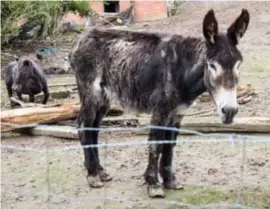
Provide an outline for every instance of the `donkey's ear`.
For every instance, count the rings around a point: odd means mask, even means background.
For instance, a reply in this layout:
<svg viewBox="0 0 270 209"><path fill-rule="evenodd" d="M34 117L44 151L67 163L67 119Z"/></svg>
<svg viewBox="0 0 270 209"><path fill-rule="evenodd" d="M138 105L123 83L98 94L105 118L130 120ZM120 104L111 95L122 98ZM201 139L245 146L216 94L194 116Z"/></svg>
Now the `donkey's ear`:
<svg viewBox="0 0 270 209"><path fill-rule="evenodd" d="M240 39L241 38L242 38L248 27L249 21L250 21L250 17L248 11L246 9L242 9L242 13L240 15L232 24L227 30L227 34L230 39L237 45Z"/></svg>
<svg viewBox="0 0 270 209"><path fill-rule="evenodd" d="M208 11L204 18L203 23L203 32L204 36L209 43L214 44L215 44L218 33L218 23L215 16L214 11L213 9L212 9Z"/></svg>

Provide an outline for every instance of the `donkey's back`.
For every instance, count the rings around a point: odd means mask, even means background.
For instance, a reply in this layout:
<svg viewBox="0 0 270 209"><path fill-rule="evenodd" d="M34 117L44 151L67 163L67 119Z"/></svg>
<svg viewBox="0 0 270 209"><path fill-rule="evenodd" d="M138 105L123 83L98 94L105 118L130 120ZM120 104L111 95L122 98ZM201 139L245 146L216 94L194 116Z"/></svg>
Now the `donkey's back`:
<svg viewBox="0 0 270 209"><path fill-rule="evenodd" d="M107 29L92 29L81 36L75 44L70 56L71 65L76 74L79 91L84 91L91 86L92 91L98 92L104 90L109 99L116 99L124 105L128 105L137 109L143 110L150 109L158 103L162 99L161 96L166 91L171 91L168 87L168 67L164 58L168 52L168 42L173 36L166 34L150 33ZM182 39L179 35L178 39Z"/></svg>

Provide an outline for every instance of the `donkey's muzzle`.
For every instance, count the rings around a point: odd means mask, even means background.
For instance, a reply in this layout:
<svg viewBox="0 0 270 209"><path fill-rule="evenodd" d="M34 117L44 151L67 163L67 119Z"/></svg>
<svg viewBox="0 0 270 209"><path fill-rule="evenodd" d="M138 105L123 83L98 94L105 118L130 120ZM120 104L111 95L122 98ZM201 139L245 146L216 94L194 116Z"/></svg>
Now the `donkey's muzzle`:
<svg viewBox="0 0 270 209"><path fill-rule="evenodd" d="M234 117L238 112L239 108L237 107L232 107L224 106L226 107L222 107L221 110L223 116L222 118L222 122L225 124L231 124L233 121Z"/></svg>

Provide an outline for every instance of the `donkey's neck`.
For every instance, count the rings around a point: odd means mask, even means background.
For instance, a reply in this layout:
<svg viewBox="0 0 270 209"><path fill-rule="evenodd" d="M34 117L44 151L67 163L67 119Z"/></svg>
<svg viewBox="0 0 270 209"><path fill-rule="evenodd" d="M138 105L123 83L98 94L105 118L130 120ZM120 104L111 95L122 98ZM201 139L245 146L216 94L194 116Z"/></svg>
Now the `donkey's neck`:
<svg viewBox="0 0 270 209"><path fill-rule="evenodd" d="M204 82L204 67L206 63L205 58L206 48L204 40L203 40L199 38L197 39L193 38L191 39L187 39L183 42L180 44L184 44L183 48L188 49L182 54L183 56L179 59L184 59L185 62L187 67L184 70L183 84L183 89L181 92L181 96L182 102L184 102L188 104L193 102L197 97L206 91L206 88Z"/></svg>
<svg viewBox="0 0 270 209"><path fill-rule="evenodd" d="M188 105L188 103L192 103L197 97L206 91L206 88L204 82L204 67L202 66L199 67L195 69L197 70L191 71L187 71L185 75L184 82L184 87L182 93L182 98Z"/></svg>

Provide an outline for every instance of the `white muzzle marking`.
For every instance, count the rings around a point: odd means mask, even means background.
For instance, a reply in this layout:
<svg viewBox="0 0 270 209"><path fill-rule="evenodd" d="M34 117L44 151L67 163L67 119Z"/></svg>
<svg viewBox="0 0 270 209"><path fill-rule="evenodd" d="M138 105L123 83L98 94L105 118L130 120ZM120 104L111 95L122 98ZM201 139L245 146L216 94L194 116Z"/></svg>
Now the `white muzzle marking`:
<svg viewBox="0 0 270 209"><path fill-rule="evenodd" d="M236 87L235 87L231 89L225 89L224 87L220 87L214 94L213 92L213 98L215 102L217 107L217 111L222 120L222 122L225 120L232 120L236 113L239 107L237 100L237 91Z"/></svg>

